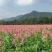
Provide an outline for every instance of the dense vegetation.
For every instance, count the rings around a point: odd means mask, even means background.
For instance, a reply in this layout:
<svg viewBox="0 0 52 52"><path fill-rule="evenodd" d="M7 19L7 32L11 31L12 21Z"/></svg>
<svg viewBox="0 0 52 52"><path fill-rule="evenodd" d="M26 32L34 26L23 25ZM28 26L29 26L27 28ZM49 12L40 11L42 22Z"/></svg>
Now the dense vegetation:
<svg viewBox="0 0 52 52"><path fill-rule="evenodd" d="M24 24L52 24L52 17L48 18L50 17L43 17L39 18L28 18L23 20L19 20L7 21L0 21L0 24L7 25L15 25L19 24L17 25Z"/></svg>
<svg viewBox="0 0 52 52"><path fill-rule="evenodd" d="M34 35L33 33L30 37L23 35L25 37L25 41L23 42L22 43L20 38L16 39L16 43L14 44L12 44L12 42L14 38L12 35L14 33L10 33L6 34L2 32L0 32L0 42L2 39L2 44L0 44L0 52L52 52L52 39L48 34L47 37L44 39L42 39L42 31L39 32Z"/></svg>

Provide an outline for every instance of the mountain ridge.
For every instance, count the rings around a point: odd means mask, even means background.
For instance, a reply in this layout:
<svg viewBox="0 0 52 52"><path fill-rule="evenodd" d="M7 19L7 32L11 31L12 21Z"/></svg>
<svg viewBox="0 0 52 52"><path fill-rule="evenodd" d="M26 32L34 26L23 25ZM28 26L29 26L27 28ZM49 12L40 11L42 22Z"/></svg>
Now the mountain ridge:
<svg viewBox="0 0 52 52"><path fill-rule="evenodd" d="M35 18L44 17L52 17L52 12L39 12L34 10L34 11L31 12L24 15L18 15L17 17L13 17L5 19L2 20L7 21L19 20L23 20L29 18L33 18L37 17Z"/></svg>

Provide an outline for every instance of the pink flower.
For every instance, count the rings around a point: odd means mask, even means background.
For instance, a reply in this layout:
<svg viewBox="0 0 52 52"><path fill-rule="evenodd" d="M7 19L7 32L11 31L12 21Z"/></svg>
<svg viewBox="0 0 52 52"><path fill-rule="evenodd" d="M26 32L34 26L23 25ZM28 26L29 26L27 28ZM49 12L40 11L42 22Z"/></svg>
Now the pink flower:
<svg viewBox="0 0 52 52"><path fill-rule="evenodd" d="M13 38L12 44L16 44L16 40L14 39Z"/></svg>

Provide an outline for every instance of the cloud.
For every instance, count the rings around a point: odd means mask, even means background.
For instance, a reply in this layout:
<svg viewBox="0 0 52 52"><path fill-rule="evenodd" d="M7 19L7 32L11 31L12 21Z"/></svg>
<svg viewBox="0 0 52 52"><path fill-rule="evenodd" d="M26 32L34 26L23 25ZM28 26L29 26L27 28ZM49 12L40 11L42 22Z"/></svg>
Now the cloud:
<svg viewBox="0 0 52 52"><path fill-rule="evenodd" d="M6 0L0 0L0 6L4 5L4 1Z"/></svg>
<svg viewBox="0 0 52 52"><path fill-rule="evenodd" d="M33 4L34 0L17 0L15 1L16 3L17 4L22 6L29 5ZM36 0L35 1L36 3Z"/></svg>
<svg viewBox="0 0 52 52"><path fill-rule="evenodd" d="M6 4L10 1L12 0L0 0L0 6L4 6Z"/></svg>
<svg viewBox="0 0 52 52"><path fill-rule="evenodd" d="M47 3L51 4L52 2L52 0L39 0L40 2Z"/></svg>
<svg viewBox="0 0 52 52"><path fill-rule="evenodd" d="M52 2L52 0L46 0L46 2L51 4Z"/></svg>
<svg viewBox="0 0 52 52"><path fill-rule="evenodd" d="M51 4L52 2L52 0L4 0L0 0L0 6L8 5L6 4L10 2L9 1L13 2L14 1L15 3L15 4L23 6L30 5L34 3L34 4L38 2L47 3Z"/></svg>
<svg viewBox="0 0 52 52"><path fill-rule="evenodd" d="M18 11L14 12L15 11L11 12L8 11L4 12L0 12L0 19L9 18L14 17L19 15L23 15L27 13L29 12L27 11L25 11L21 12L23 11L16 12Z"/></svg>

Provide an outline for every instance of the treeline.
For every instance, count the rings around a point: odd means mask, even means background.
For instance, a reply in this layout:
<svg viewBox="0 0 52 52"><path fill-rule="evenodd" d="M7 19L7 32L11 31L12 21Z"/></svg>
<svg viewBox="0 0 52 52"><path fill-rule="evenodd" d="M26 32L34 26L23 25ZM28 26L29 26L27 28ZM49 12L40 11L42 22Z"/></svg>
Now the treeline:
<svg viewBox="0 0 52 52"><path fill-rule="evenodd" d="M50 17L42 17L40 18L30 18L22 20L18 20L8 21L0 21L0 25L25 25L28 24L26 25L30 24L28 25L37 24L52 24L52 17L48 18Z"/></svg>

